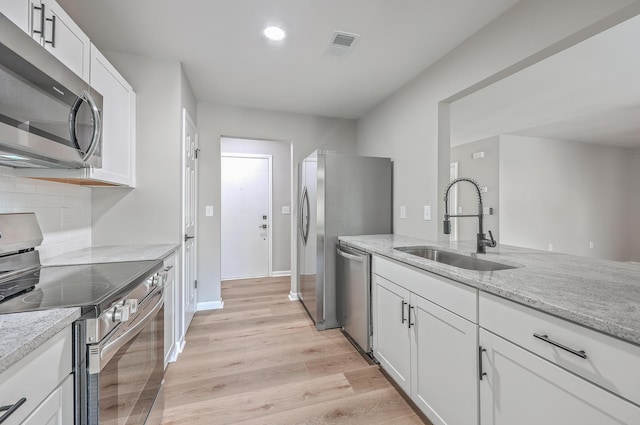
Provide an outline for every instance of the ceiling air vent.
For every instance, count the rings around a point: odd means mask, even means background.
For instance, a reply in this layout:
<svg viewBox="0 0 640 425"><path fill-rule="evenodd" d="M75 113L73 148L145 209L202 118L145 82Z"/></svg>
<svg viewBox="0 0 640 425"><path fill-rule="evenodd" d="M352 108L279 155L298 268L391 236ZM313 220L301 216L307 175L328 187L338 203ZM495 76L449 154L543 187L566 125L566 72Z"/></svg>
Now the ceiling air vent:
<svg viewBox="0 0 640 425"><path fill-rule="evenodd" d="M348 55L352 51L361 35L339 31L334 31L331 38L330 44L327 50L327 54L334 57L343 57Z"/></svg>

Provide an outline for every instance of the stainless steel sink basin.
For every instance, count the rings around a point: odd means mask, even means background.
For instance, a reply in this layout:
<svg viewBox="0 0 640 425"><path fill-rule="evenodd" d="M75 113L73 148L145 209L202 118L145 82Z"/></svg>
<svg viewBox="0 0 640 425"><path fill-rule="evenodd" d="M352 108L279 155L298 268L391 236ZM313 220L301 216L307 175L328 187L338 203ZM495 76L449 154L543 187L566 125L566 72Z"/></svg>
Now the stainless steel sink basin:
<svg viewBox="0 0 640 425"><path fill-rule="evenodd" d="M410 246L408 247L397 247L396 250L437 262L464 269L480 271L492 271L512 269L517 267L494 262L438 249L438 248L427 246Z"/></svg>

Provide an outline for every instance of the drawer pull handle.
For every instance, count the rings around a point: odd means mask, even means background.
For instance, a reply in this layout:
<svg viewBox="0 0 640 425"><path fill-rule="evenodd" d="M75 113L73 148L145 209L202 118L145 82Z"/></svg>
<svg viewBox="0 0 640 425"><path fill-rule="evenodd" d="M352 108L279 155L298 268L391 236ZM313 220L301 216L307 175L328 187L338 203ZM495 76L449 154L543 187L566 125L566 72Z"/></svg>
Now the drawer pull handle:
<svg viewBox="0 0 640 425"><path fill-rule="evenodd" d="M402 322L400 323L404 324L405 323L407 319L405 317L405 305L407 304L403 299L402 301L401 309L402 311L402 318L401 316Z"/></svg>
<svg viewBox="0 0 640 425"><path fill-rule="evenodd" d="M12 405L0 406L0 412L5 411L6 411L0 418L0 424L4 422L6 420L21 406L26 402L26 398L22 397L24 398L19 399L16 403Z"/></svg>
<svg viewBox="0 0 640 425"><path fill-rule="evenodd" d="M481 346L479 346L478 358L479 360L479 380L482 381L484 376L488 375L487 374L486 372L483 372L483 353L487 351L486 349L485 349Z"/></svg>
<svg viewBox="0 0 640 425"><path fill-rule="evenodd" d="M414 308L414 306L409 305L408 314L408 327L410 328L415 325L414 321L413 323L411 317L411 312Z"/></svg>
<svg viewBox="0 0 640 425"><path fill-rule="evenodd" d="M588 356L584 350L576 350L571 348L552 340L546 335L542 335L535 333L533 335L534 337L550 344L564 350L584 359Z"/></svg>

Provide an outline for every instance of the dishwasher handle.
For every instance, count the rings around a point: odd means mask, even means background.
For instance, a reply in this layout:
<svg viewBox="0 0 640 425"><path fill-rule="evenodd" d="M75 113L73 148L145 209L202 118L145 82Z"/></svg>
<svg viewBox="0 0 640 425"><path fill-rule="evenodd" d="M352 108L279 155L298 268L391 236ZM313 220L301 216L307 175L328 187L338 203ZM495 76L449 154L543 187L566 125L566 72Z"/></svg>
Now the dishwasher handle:
<svg viewBox="0 0 640 425"><path fill-rule="evenodd" d="M336 251L338 255L350 260L361 262L365 261L366 255L356 255L348 253L344 251L339 247L337 247Z"/></svg>

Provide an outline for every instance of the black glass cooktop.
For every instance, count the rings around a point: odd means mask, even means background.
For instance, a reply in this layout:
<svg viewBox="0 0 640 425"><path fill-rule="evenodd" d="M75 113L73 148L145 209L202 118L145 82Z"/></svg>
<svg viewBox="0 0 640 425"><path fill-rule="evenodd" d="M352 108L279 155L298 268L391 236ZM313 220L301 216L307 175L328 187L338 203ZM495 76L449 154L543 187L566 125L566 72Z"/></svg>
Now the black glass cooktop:
<svg viewBox="0 0 640 425"><path fill-rule="evenodd" d="M150 275L161 268L162 261L143 261L81 265L44 267L30 271L5 281L0 281L0 314L68 307L81 307L83 314L93 311L98 315L120 297L142 282Z"/></svg>

